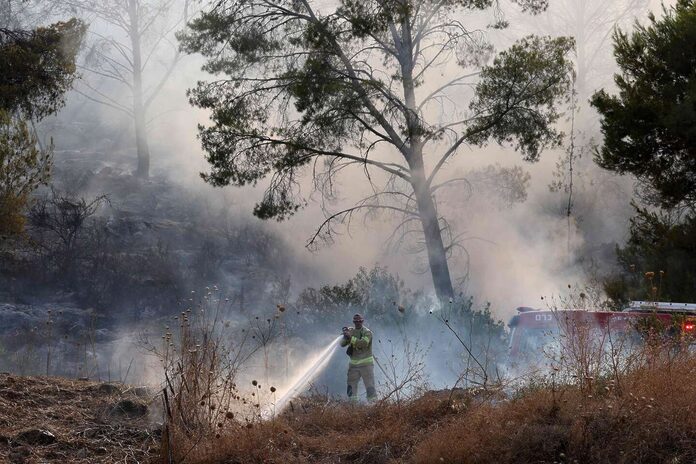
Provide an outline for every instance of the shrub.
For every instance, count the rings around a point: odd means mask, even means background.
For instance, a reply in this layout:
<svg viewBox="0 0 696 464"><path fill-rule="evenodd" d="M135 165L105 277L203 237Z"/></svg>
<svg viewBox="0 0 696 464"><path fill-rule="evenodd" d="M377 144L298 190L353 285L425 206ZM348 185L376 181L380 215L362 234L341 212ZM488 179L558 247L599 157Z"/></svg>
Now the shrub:
<svg viewBox="0 0 696 464"><path fill-rule="evenodd" d="M24 229L25 220L24 213L30 202L30 196L39 185L46 183L50 172L51 164L51 149L41 150L34 135L30 132L27 122L21 119L11 116L6 112L0 109L0 239L20 235Z"/></svg>

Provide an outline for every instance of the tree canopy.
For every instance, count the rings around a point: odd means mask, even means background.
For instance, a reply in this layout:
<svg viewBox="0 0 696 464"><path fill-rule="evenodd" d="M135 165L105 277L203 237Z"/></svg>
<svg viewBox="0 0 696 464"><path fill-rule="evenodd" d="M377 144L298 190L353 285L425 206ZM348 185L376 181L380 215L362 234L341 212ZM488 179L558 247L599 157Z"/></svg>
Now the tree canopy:
<svg viewBox="0 0 696 464"><path fill-rule="evenodd" d="M200 136L212 170L203 176L212 185L244 185L266 180L269 185L253 213L260 218L284 220L306 204L306 195L299 187L299 177L308 172L324 198L335 198L338 174L350 166L359 166L374 193L348 209L329 213L310 243L331 237L334 225L348 221L357 212L384 210L401 216L404 233L418 233L427 255L437 294L441 299L454 296L447 257L459 246L444 217L438 213L436 191L466 180L443 176L445 167L464 145L482 146L492 141L513 146L528 160L536 160L544 147L558 145L562 135L552 127L559 116L556 104L567 96L572 68L565 56L573 46L572 39L527 36L495 56L486 32L474 23L464 24L472 11L485 10L499 11L492 0L366 1L343 0L332 6L309 0L222 0L191 23L191 31L182 41L188 52L200 52L208 59L204 69L222 77L210 82L202 82L189 94L193 104L212 110L212 126L201 128ZM518 2L525 11L541 11L546 5L544 1L525 0ZM494 14L492 29L506 27L504 20Z"/></svg>
<svg viewBox="0 0 696 464"><path fill-rule="evenodd" d="M40 27L33 30L12 30L0 29L0 108L13 113L19 112L25 117L31 119L40 119L58 110L64 104L63 95L71 87L76 74L76 64L75 59L86 30L86 25L77 19L72 19L66 22L59 22L46 27Z"/></svg>
<svg viewBox="0 0 696 464"><path fill-rule="evenodd" d="M614 36L614 50L620 72L614 76L619 93L613 96L602 90L593 95L592 102L602 117L601 125L604 136L604 144L595 156L599 165L614 172L634 174L641 183L643 206L636 205L636 214L631 220L628 243L617 249L619 272L605 280L606 294L620 306L630 299L657 299L671 301L693 301L696 296L694 289L696 248L694 239L696 234L696 81L696 4L691 0L679 0L674 7L664 8L661 19L651 14L647 25L636 24L631 32L617 31Z"/></svg>
<svg viewBox="0 0 696 464"><path fill-rule="evenodd" d="M0 29L0 238L21 234L25 222L23 212L29 200L29 195L41 184L47 182L51 165L51 146L43 150L39 145L36 135L29 127L28 120L37 120L55 112L64 104L63 95L71 86L76 74L75 59L85 32L85 25L77 19L31 30L16 30Z"/></svg>
<svg viewBox="0 0 696 464"><path fill-rule="evenodd" d="M696 200L696 45L696 3L692 0L679 0L675 7L663 9L664 15L660 20L651 14L648 25L637 24L632 32L628 33L618 30L614 37L614 51L620 71L614 78L619 91L618 95L610 95L603 89L592 97L592 103L602 117L601 125L605 142L595 157L599 165L614 172L633 174L655 193L655 203L669 207L684 203L694 205Z"/></svg>
<svg viewBox="0 0 696 464"><path fill-rule="evenodd" d="M696 254L696 217L693 212L681 210L663 211L653 211L643 208L638 208L635 217L631 219L629 240L625 246L617 250L621 273L606 279L605 286L606 294L615 302L617 307L625 307L624 303L630 300L651 300L692 302L696 301L696 269L694 265Z"/></svg>
<svg viewBox="0 0 696 464"><path fill-rule="evenodd" d="M148 127L157 116L151 111L158 97L172 76L182 57L178 45L173 41L175 30L184 26L194 2L190 0L62 0L62 8L70 14L81 14L90 21L92 42L88 47L81 69L86 73L75 91L87 99L115 110L132 119L137 161L136 176L147 178L150 172L150 147Z"/></svg>

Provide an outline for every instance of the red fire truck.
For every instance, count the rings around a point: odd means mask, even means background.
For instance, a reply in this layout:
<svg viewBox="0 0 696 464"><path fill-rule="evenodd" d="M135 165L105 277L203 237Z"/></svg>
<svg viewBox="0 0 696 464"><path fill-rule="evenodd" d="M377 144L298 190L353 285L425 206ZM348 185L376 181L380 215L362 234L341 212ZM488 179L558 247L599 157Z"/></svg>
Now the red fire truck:
<svg viewBox="0 0 696 464"><path fill-rule="evenodd" d="M696 334L696 304L684 303L633 301L622 311L599 311L580 309L543 310L526 307L517 307L517 314L513 316L508 325L511 329L509 351L511 359L532 358L540 354L549 346L558 345L561 340L566 342L573 337L583 336L596 342L631 342L640 343L647 329L659 330L664 337L679 337L693 344Z"/></svg>

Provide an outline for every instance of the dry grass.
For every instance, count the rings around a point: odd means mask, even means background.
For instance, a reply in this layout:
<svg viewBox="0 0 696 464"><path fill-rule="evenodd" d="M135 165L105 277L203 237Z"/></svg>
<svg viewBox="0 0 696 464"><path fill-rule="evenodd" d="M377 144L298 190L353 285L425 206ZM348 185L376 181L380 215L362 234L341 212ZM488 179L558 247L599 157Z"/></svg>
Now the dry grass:
<svg viewBox="0 0 696 464"><path fill-rule="evenodd" d="M72 464L103 463L142 463L150 461L158 453L160 436L147 416L135 418L114 417L110 412L115 404L122 399L129 399L137 403L145 402L125 386L112 387L107 390L99 383L48 377L22 377L2 373L0 377L0 463L68 463ZM19 433L28 429L41 429L49 431L55 435L56 443L40 446L22 443L15 439Z"/></svg>
<svg viewBox="0 0 696 464"><path fill-rule="evenodd" d="M133 397L128 393L101 391L96 383L43 377L30 378L0 374L0 462L17 463L62 462L68 463L165 462L196 464L273 463L562 463L696 463L696 356L680 356L653 358L649 364L622 377L620 389L613 380L595 379L590 386L557 386L539 381L504 397L500 392L480 391L431 392L400 405L386 402L370 406L353 406L316 397L295 401L286 413L272 421L224 419L204 433L194 433L171 422L168 442L174 446L158 450L157 435L146 417L136 419L116 418L107 413L118 399ZM46 446L25 446L12 438L26 428L45 428L56 434L57 442Z"/></svg>
<svg viewBox="0 0 696 464"><path fill-rule="evenodd" d="M453 414L454 410L442 400L432 401L428 395L401 406L386 404L371 406L353 406L348 404L327 402L322 398L316 397L294 402L289 410L280 417L271 421L257 422L246 424L226 424L220 432L220 437L204 441L186 462L198 463L245 462L273 463L288 462L357 462L370 463L387 462L389 457L411 455L419 433ZM183 435L175 438L181 444L187 441Z"/></svg>
<svg viewBox="0 0 696 464"><path fill-rule="evenodd" d="M696 385L692 380L696 372L696 359L691 358L667 362L661 365L643 368L626 376L623 392L616 391L610 383L597 382L589 395L574 386L561 389L534 388L514 399L497 406L488 404L453 419L425 439L416 452L413 461L419 463L437 462L441 457L444 462L470 463L557 462L599 463L679 463L696 462Z"/></svg>
<svg viewBox="0 0 696 464"><path fill-rule="evenodd" d="M164 463L189 464L284 463L314 464L343 463L482 463L696 463L696 357L685 350L687 344L672 338L650 337L639 347L631 348L598 342L590 330L576 330L565 337L566 343L548 376L526 381L522 390L514 391L484 383L485 389L430 392L405 402L385 400L368 406L331 401L319 396L297 400L281 416L265 421L263 410L269 400L255 380L251 393L236 385L236 376L244 367L243 360L259 346L244 347L246 332L227 334L217 312L198 309L181 313L180 334L166 333L162 354L166 375L167 421L160 454ZM226 340L236 340L236 345L230 347Z"/></svg>
<svg viewBox="0 0 696 464"><path fill-rule="evenodd" d="M614 381L597 379L590 390L573 386L554 387L547 383L538 383L503 400L497 395L461 391L451 397L445 392L428 394L400 406L385 403L372 406L352 406L316 398L296 402L283 416L272 421L244 424L228 421L213 435L193 445L183 434L174 435L171 442L177 444L172 454L173 461L198 464L237 463L399 463L574 463L696 463L696 359L692 355L658 360L625 376L620 389L614 387ZM177 459L177 449L195 449L182 461Z"/></svg>

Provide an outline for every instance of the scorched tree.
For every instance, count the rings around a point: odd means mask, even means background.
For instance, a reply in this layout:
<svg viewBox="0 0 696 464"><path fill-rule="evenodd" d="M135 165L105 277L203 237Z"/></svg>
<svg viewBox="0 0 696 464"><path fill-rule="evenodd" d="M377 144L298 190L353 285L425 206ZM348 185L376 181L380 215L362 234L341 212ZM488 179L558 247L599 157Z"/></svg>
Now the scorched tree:
<svg viewBox="0 0 696 464"><path fill-rule="evenodd" d="M211 169L203 178L214 186L254 184L265 179L269 185L253 213L260 218L284 220L306 204L298 181L304 173L313 176L313 185L326 197L333 197L336 176L348 166L357 165L374 192L348 209L328 214L309 244L330 236L335 225L349 220L354 213L387 210L402 216L401 227L418 227L437 295L442 301L454 295L447 257L457 243L437 209L437 191L465 179L445 178L446 165L464 145L483 146L492 140L502 144L512 144L529 162L537 159L543 147L559 144L561 136L552 126L559 116L554 104L567 96L572 70L566 56L573 45L571 39L527 36L496 56L488 66L493 49L486 31L478 26L483 11L493 12L490 30L505 28L496 0L342 0L330 3L307 0L219 0L190 24L191 30L182 40L185 51L201 53L208 59L204 69L222 77L210 82L202 82L189 93L193 104L211 110L212 125L200 128L200 135ZM522 10L534 13L546 8L545 0L517 0Z"/></svg>

